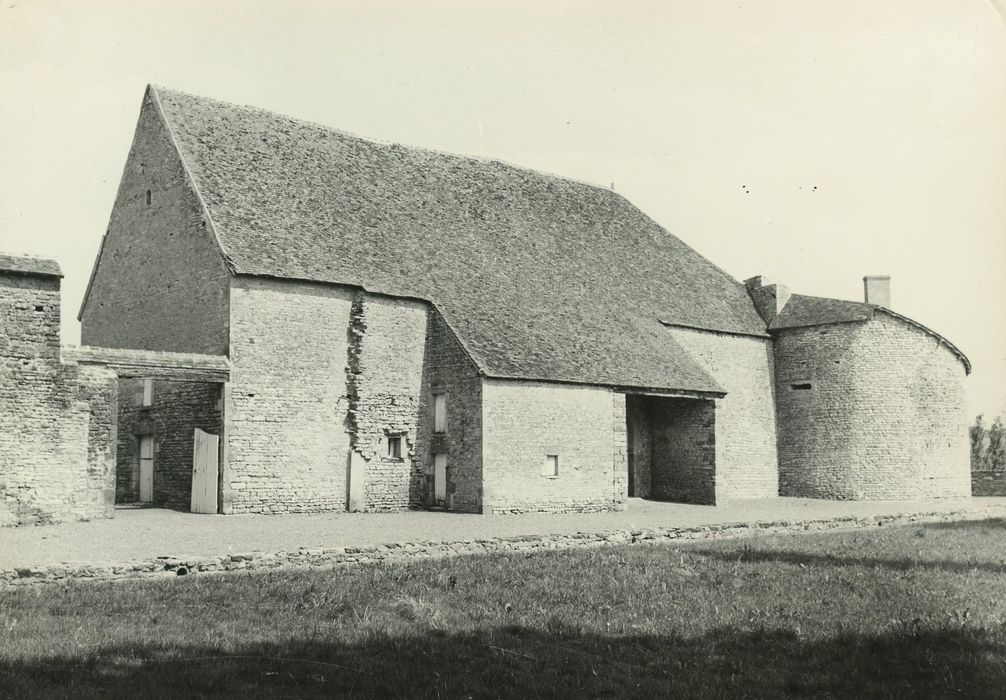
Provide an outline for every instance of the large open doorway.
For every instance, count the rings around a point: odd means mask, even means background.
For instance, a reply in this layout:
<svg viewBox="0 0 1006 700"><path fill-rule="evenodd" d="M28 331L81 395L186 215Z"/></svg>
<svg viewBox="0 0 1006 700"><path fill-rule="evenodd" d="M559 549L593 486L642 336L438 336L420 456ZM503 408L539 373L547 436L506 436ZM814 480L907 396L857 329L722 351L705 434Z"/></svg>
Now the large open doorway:
<svg viewBox="0 0 1006 700"><path fill-rule="evenodd" d="M637 394L626 394L626 428L629 496L707 505L715 505L716 479L715 404L713 399Z"/></svg>

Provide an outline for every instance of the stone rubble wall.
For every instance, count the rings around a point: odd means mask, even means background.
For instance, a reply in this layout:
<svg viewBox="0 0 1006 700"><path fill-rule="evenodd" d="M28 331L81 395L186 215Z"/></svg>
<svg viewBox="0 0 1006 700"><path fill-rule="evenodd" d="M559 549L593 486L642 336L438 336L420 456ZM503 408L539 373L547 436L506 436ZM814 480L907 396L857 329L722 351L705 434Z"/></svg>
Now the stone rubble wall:
<svg viewBox="0 0 1006 700"><path fill-rule="evenodd" d="M209 557L157 556L146 560L105 565L64 563L57 565L0 569L0 587L53 583L65 583L69 580L98 581L129 579L175 578L183 575L214 574L285 569L329 568L343 566L362 566L493 553L531 553L540 551L594 548L615 545L650 545L816 532L984 519L1005 516L1006 507L988 507L983 509L868 516L851 516L817 519L742 522L696 526L534 535L452 541L422 541L350 546L301 548L295 551L234 553Z"/></svg>
<svg viewBox="0 0 1006 700"><path fill-rule="evenodd" d="M652 440L650 497L658 499L713 506L716 502L717 446L716 439L717 407L712 400L654 397L645 397Z"/></svg>
<svg viewBox="0 0 1006 700"><path fill-rule="evenodd" d="M933 337L887 314L879 313L871 321L792 329L779 332L776 343L777 410L779 430L780 496L863 500L949 498L968 497L971 493L968 432L964 391L965 370L959 359ZM808 383L811 389L793 388Z"/></svg>
<svg viewBox="0 0 1006 700"><path fill-rule="evenodd" d="M60 295L58 278L47 279L0 272L0 526L32 525L112 516L114 501L116 380L114 372L97 366L60 362Z"/></svg>

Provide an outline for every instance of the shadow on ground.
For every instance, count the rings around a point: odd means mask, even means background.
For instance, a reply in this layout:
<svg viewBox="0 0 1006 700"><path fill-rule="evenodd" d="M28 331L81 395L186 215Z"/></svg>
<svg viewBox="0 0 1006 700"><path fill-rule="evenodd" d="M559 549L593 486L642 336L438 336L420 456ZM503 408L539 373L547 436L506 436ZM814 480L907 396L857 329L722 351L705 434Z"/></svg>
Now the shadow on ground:
<svg viewBox="0 0 1006 700"><path fill-rule="evenodd" d="M348 646L330 638L230 646L225 639L199 647L111 647L83 658L55 658L0 665L0 695L11 697L356 697L792 697L999 697L1006 681L1002 647L983 631L962 629L912 630L874 637L844 636L826 640L806 640L784 631L747 632L724 627L702 637L652 636L618 637L584 635L562 629L546 632L512 626L469 635L445 635L426 629L404 638L376 637L366 644Z"/></svg>

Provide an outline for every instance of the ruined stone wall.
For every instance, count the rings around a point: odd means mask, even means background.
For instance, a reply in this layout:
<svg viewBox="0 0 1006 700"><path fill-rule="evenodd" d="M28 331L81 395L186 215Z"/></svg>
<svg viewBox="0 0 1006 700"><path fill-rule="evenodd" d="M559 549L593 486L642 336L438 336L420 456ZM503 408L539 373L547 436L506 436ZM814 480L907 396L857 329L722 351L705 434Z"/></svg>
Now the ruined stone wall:
<svg viewBox="0 0 1006 700"><path fill-rule="evenodd" d="M402 510L410 506L410 488L415 472L419 469L424 457L416 448L423 408L422 386L427 324L427 304L418 301L380 297L361 293L356 296L351 322L354 342L351 349L354 359L347 370L350 398L350 425L352 449L364 459L353 464L365 470L360 510ZM401 439L401 458L388 456L388 438L395 436Z"/></svg>
<svg viewBox="0 0 1006 700"><path fill-rule="evenodd" d="M478 424L465 417L478 410L476 373L446 329L431 320L427 303L370 294L349 287L238 277L231 291L231 378L225 410L227 454L224 482L224 512L282 512L344 510L398 510L427 503L425 487L435 450L444 449L452 455L448 466L455 508L477 511L480 482L472 473L478 468ZM430 399L431 387L447 387L450 432L433 444ZM401 457L389 456L389 436L402 440Z"/></svg>
<svg viewBox="0 0 1006 700"><path fill-rule="evenodd" d="M653 397L644 397L644 404L652 437L651 444L650 497L686 503L713 505L717 502L717 405L711 400Z"/></svg>
<svg viewBox="0 0 1006 700"><path fill-rule="evenodd" d="M965 369L959 359L932 336L884 313L878 313L872 321L792 329L779 332L775 346L781 495L841 499L908 499L964 497L970 494L969 450L964 390Z"/></svg>
<svg viewBox="0 0 1006 700"><path fill-rule="evenodd" d="M434 505L434 455L441 452L447 455L446 481L447 493L446 508L463 512L482 512L482 378L477 368L446 323L437 312L430 311L427 328L416 449L417 459L413 474L410 504L417 506ZM432 397L434 393L445 393L447 408L447 424L445 433L434 434Z"/></svg>
<svg viewBox="0 0 1006 700"><path fill-rule="evenodd" d="M669 328L668 332L728 393L716 403L716 443L717 448L716 493L718 501L733 498L762 498L778 496L778 457L776 439L776 414L774 402L774 359L771 339L675 328Z"/></svg>
<svg viewBox="0 0 1006 700"><path fill-rule="evenodd" d="M495 513L543 511L598 511L621 507L624 502L625 438L624 397L603 388L491 379L483 381L483 512ZM559 475L554 477L541 475L547 454L559 457ZM618 463L619 478L616 482L614 453L622 456ZM619 409L616 421L616 404Z"/></svg>
<svg viewBox="0 0 1006 700"><path fill-rule="evenodd" d="M115 374L101 367L61 363L59 356L59 328L60 304L58 279L0 273L0 525L41 524L112 516L114 481L115 403Z"/></svg>
<svg viewBox="0 0 1006 700"><path fill-rule="evenodd" d="M215 354L227 353L227 314L228 272L197 198L187 182L184 169L155 105L148 96L141 111L133 143L126 163L90 289L81 317L82 344L107 347Z"/></svg>
<svg viewBox="0 0 1006 700"><path fill-rule="evenodd" d="M139 480L140 461L139 444L141 435L150 435L153 439L153 501L155 505L189 511L191 504L194 433L195 428L220 436L222 427L221 406L221 384L202 382L154 381L152 387L150 407L143 406L143 379L121 379L119 383L116 501L122 503L138 502L140 497Z"/></svg>

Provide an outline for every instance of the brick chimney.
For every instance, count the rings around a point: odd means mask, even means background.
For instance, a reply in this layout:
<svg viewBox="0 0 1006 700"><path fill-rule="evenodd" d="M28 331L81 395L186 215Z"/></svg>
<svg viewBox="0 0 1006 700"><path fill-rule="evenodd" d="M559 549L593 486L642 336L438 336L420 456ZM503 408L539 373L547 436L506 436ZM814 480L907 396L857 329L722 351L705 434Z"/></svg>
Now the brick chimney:
<svg viewBox="0 0 1006 700"><path fill-rule="evenodd" d="M789 289L783 285L775 283L762 276L756 276L745 280L744 283L756 309L766 324L770 324L783 309L791 296Z"/></svg>
<svg viewBox="0 0 1006 700"><path fill-rule="evenodd" d="M890 308L891 304L890 287L890 276L876 275L868 275L863 278L865 303L867 303Z"/></svg>

